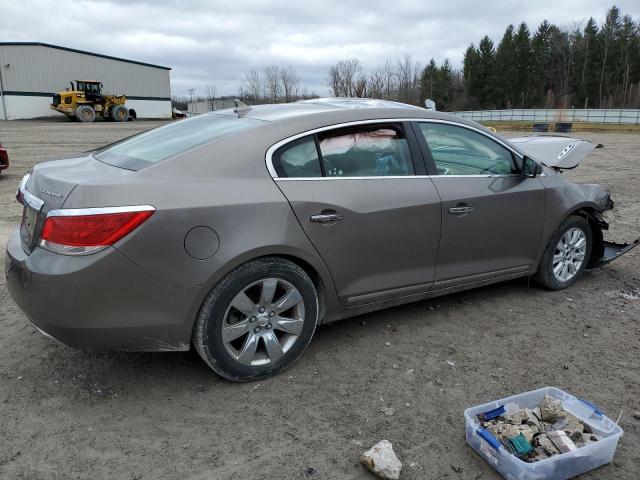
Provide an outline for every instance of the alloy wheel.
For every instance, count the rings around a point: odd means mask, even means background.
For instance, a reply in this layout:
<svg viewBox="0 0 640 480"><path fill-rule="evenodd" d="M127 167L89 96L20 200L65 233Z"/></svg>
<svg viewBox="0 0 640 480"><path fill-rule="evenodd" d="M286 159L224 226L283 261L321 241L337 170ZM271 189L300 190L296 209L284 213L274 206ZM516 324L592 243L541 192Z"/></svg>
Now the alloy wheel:
<svg viewBox="0 0 640 480"><path fill-rule="evenodd" d="M561 282L566 282L572 279L579 271L585 259L587 244L586 234L581 228L573 227L566 231L559 240L555 250L552 263L554 276Z"/></svg>
<svg viewBox="0 0 640 480"><path fill-rule="evenodd" d="M294 345L301 333L305 319L305 309L302 295L291 283L279 278L265 278L251 284L243 289L232 299L222 322L221 337L227 353L239 363L249 366L263 365L275 362Z"/></svg>

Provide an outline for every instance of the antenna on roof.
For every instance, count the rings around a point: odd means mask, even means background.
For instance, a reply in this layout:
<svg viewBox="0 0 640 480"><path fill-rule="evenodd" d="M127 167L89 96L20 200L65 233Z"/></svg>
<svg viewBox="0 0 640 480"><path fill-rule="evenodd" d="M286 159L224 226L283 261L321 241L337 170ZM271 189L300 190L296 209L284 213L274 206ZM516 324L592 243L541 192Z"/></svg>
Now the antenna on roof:
<svg viewBox="0 0 640 480"><path fill-rule="evenodd" d="M244 116L250 109L251 111L251 107L247 105L240 100L238 99L234 99L235 106L234 110L234 114L235 113L240 117Z"/></svg>

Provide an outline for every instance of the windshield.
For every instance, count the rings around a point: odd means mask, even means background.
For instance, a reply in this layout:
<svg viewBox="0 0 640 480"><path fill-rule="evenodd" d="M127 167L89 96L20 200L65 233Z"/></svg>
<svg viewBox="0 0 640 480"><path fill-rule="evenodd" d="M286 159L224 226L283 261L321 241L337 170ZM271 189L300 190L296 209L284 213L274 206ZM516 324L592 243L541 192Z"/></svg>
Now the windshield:
<svg viewBox="0 0 640 480"><path fill-rule="evenodd" d="M145 167L209 142L246 130L265 124L265 121L228 115L205 114L196 117L177 121L159 128L154 129L100 150L94 158L111 165L132 170L138 170Z"/></svg>

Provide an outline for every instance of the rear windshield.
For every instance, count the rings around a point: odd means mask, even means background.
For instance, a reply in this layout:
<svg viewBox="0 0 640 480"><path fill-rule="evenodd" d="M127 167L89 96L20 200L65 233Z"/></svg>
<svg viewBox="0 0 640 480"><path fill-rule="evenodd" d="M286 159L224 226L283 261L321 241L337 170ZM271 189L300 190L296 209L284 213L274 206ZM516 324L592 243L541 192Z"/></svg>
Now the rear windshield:
<svg viewBox="0 0 640 480"><path fill-rule="evenodd" d="M265 121L228 115L206 114L172 123L135 136L99 150L94 156L99 160L110 165L133 170L137 170L217 139L259 126L264 125Z"/></svg>

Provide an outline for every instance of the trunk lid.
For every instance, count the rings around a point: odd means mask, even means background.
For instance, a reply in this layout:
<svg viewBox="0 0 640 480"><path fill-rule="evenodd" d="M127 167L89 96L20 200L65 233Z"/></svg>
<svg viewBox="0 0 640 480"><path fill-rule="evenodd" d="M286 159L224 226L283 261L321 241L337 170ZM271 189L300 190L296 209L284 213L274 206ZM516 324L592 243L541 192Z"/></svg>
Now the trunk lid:
<svg viewBox="0 0 640 480"><path fill-rule="evenodd" d="M132 173L131 171L108 165L96 160L90 154L68 159L50 161L35 165L26 182L20 186L24 207L21 228L23 247L27 253L31 253L39 241L40 233L46 215L49 211L62 208L71 193L77 185L100 181L109 180ZM17 197L21 197L20 190Z"/></svg>

